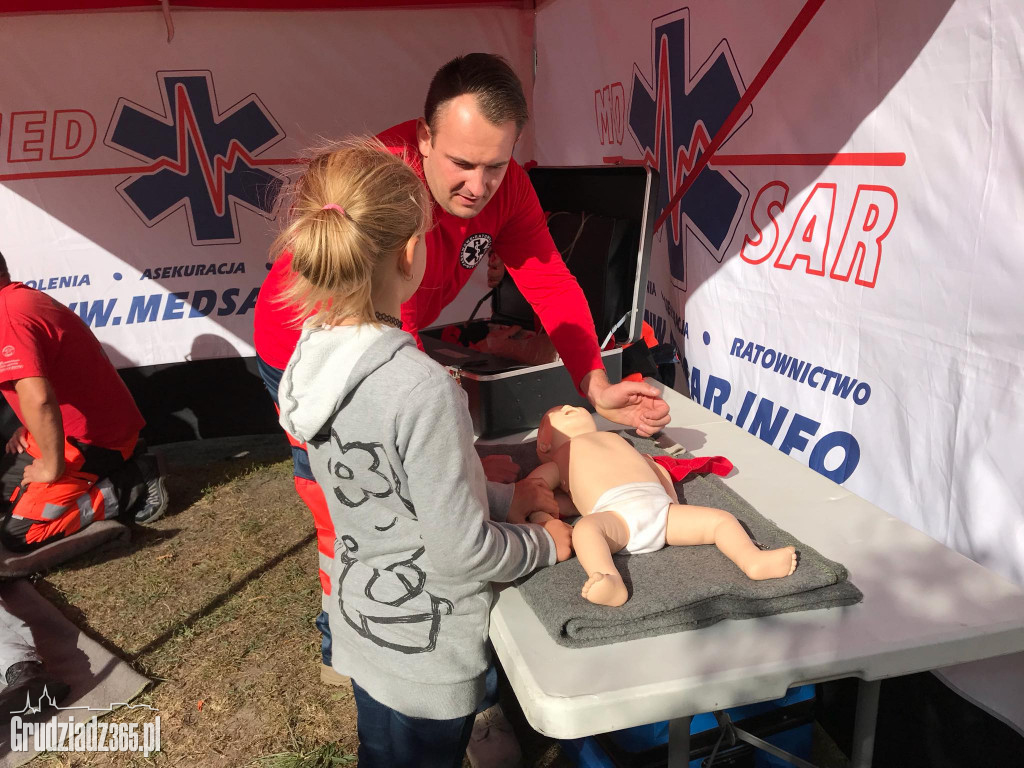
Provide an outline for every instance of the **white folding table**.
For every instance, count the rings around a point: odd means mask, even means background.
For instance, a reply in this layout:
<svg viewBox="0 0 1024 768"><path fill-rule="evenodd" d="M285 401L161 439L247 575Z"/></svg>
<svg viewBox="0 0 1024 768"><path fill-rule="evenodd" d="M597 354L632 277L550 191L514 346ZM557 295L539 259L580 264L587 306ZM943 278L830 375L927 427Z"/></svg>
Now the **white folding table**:
<svg viewBox="0 0 1024 768"><path fill-rule="evenodd" d="M553 738L570 739L666 720L670 721L669 768L687 766L691 715L780 698L792 686L849 677L861 679L854 732L853 768L871 765L880 680L1024 650L1024 590L939 543L670 389L664 395L672 410L672 422L662 438L697 455L725 455L737 470L723 481L774 522L828 558L845 564L864 601L846 608L797 612L746 620L725 620L707 628L583 649L560 647L547 633L514 586L501 589L492 612L490 638L529 723L538 731ZM514 443L533 438L533 432L485 442ZM602 429L614 426L600 419Z"/></svg>

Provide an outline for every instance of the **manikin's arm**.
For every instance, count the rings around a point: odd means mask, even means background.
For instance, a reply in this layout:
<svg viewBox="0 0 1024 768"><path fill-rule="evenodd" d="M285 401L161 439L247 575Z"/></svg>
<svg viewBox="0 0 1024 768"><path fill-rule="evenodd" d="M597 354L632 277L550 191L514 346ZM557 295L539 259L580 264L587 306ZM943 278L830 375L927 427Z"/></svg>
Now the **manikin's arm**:
<svg viewBox="0 0 1024 768"><path fill-rule="evenodd" d="M536 468L527 476L526 480L531 480L540 481L544 486L553 491L559 488L560 482L560 473L559 468L556 462L547 462L540 465ZM527 518L529 522L534 523L543 524L555 518L546 512L541 511L537 511L530 514Z"/></svg>
<svg viewBox="0 0 1024 768"><path fill-rule="evenodd" d="M558 508L559 518L564 520L570 518L576 517L581 514L575 505L571 497L566 493L555 491L554 498Z"/></svg>
<svg viewBox="0 0 1024 768"><path fill-rule="evenodd" d="M14 384L25 427L38 445L40 454L24 471L22 482L53 482L63 474L65 467L63 422L56 396L49 381L44 377L35 376L19 379Z"/></svg>
<svg viewBox="0 0 1024 768"><path fill-rule="evenodd" d="M560 471L557 463L553 461L549 461L541 464L528 474L527 479L541 479L547 487L553 491L559 488L561 480L560 475Z"/></svg>

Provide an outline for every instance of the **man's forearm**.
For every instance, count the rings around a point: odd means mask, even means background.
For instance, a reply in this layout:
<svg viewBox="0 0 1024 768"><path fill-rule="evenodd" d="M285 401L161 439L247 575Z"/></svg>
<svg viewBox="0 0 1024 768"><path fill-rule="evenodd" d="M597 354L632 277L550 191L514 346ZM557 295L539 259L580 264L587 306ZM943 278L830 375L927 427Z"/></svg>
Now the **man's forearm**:
<svg viewBox="0 0 1024 768"><path fill-rule="evenodd" d="M603 390L611 385L606 372L603 368L592 370L583 377L580 384L580 388L582 392L592 404L596 404L596 399Z"/></svg>
<svg viewBox="0 0 1024 768"><path fill-rule="evenodd" d="M24 424L38 447L41 459L45 466L51 469L58 475L64 471L64 434L62 418L58 402L49 381L42 377L32 377L16 381L15 387Z"/></svg>

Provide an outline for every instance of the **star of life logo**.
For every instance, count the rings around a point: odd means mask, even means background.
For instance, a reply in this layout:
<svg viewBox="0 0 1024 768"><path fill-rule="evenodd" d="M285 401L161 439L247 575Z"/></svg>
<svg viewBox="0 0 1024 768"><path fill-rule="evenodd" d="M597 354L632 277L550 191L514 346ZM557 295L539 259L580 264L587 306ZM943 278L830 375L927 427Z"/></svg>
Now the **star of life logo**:
<svg viewBox="0 0 1024 768"><path fill-rule="evenodd" d="M478 233L469 236L463 243L460 253L460 263L464 268L473 269L480 261L486 257L490 250L492 243L492 235L485 233Z"/></svg>
<svg viewBox="0 0 1024 768"><path fill-rule="evenodd" d="M156 713L156 709L147 705L129 705L125 703L112 703L109 707L97 709L85 706L63 708L58 706L45 687L35 705L27 693L25 708L10 712L10 748L12 752L63 752L86 753L109 752L140 752L145 758L161 749L160 718L158 714L149 722L113 723L101 722L97 719L119 707ZM55 709L57 713L47 720L38 720L39 714Z"/></svg>
<svg viewBox="0 0 1024 768"><path fill-rule="evenodd" d="M256 157L286 136L257 95L251 94L222 111L218 103L211 73L204 71L158 72L162 110L161 114L124 98L118 100L104 143L147 164L116 189L147 226L153 226L180 209L185 210L193 245L239 243L238 210L242 208L272 219L285 178L262 164Z"/></svg>
<svg viewBox="0 0 1024 768"><path fill-rule="evenodd" d="M686 178L736 105L745 89L728 43L724 38L704 62L695 68L691 63L689 8L684 8L652 20L652 84L635 64L628 116L629 131L643 155L644 162L660 172L659 215ZM688 231L720 264L736 232L750 192L734 174L713 169L713 161L696 179L680 200L668 221L668 255L672 281L679 289L686 290ZM738 124L737 128L751 116L749 109Z"/></svg>

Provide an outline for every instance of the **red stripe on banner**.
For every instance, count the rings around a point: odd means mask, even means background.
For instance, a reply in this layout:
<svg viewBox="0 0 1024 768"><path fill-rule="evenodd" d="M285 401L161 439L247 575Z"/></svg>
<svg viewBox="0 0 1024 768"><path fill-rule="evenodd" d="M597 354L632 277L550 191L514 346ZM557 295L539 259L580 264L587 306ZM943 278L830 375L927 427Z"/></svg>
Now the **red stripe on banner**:
<svg viewBox="0 0 1024 768"><path fill-rule="evenodd" d="M902 167L906 161L906 153L898 152L878 153L759 154L719 154L708 164L715 166L851 166L876 167ZM606 164L629 166L641 166L645 164L643 160L626 158L619 156L606 156L601 159Z"/></svg>
<svg viewBox="0 0 1024 768"><path fill-rule="evenodd" d="M692 170L686 177L655 223L655 232L661 228L673 210L724 142L736 124L778 66L791 49L826 0L808 0L742 96Z"/></svg>
<svg viewBox="0 0 1024 768"><path fill-rule="evenodd" d="M447 7L485 6L526 7L524 0L293 0L287 3L280 0L171 0L171 11L184 9L229 10L266 10L271 11L373 9L377 7ZM71 12L140 9L160 11L160 0L0 0L0 13L20 13L29 14L53 12Z"/></svg>
<svg viewBox="0 0 1024 768"><path fill-rule="evenodd" d="M854 166L877 167L902 167L907 160L904 152L884 152L882 153L829 153L807 154L736 154L730 155L720 154L715 157L712 164L716 166Z"/></svg>
<svg viewBox="0 0 1024 768"><path fill-rule="evenodd" d="M718 154L711 165L732 167L753 166L850 166L873 167L903 167L906 162L906 154L901 152L875 153L759 154ZM0 174L0 182L55 178L66 178L109 175L120 176L140 175L154 172L165 167L171 167L169 161L161 160L148 165L90 169L81 169ZM245 160L253 167L268 166L303 165L307 160L300 158L254 158L250 156ZM603 156L602 163L624 166L644 166L644 160L615 156Z"/></svg>
<svg viewBox="0 0 1024 768"><path fill-rule="evenodd" d="M149 165L90 169L74 169L55 171L47 171L6 174L0 174L0 182L55 178L68 178L94 176L121 176L142 175L166 168L180 172L182 170L170 161L162 159ZM270 158L266 159L246 157L246 162L252 167L267 166L294 165L305 164L306 160L299 158ZM218 157L217 162L230 167L230 161L222 161Z"/></svg>

